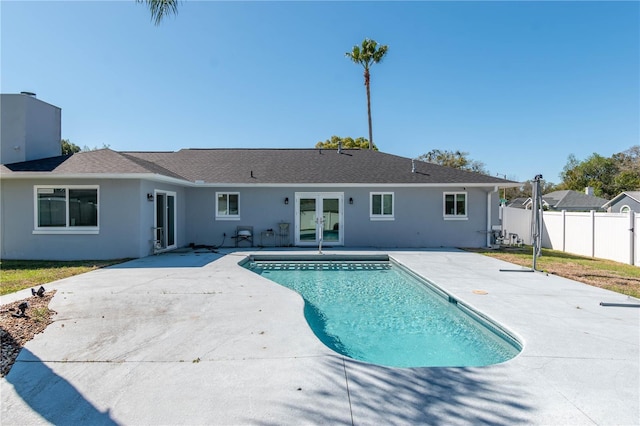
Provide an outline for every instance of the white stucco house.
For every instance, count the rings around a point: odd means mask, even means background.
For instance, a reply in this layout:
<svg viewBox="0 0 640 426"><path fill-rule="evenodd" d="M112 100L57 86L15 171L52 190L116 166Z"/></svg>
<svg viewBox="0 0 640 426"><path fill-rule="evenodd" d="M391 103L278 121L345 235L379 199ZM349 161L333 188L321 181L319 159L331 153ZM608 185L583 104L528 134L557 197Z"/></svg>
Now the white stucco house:
<svg viewBox="0 0 640 426"><path fill-rule="evenodd" d="M484 247L490 244L492 226L499 225L499 189L507 187L518 187L520 183L368 150L282 149L185 149L175 152L119 152L107 149L60 155L60 109L27 94L2 96L2 164L0 168L0 223L2 259L46 259L57 260L135 258L190 245L223 246L256 246L289 245L303 247L317 246L321 239L325 246L363 247ZM28 116L35 112L51 117L18 119L19 111L6 111L21 102L27 106L22 112ZM7 126L26 124L27 131L5 131L5 112L9 118ZM11 150L15 145L22 148L13 150L29 154L19 157ZM48 138L32 138L33 134L47 134ZM56 139L57 152L48 148Z"/></svg>

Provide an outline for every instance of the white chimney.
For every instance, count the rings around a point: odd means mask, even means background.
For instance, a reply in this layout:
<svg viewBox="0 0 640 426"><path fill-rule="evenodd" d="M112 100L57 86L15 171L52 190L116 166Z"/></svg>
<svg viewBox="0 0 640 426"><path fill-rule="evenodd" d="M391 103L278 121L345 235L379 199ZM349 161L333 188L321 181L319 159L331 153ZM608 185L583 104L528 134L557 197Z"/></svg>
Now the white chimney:
<svg viewBox="0 0 640 426"><path fill-rule="evenodd" d="M587 187L585 187L585 194L588 195L593 196L594 194L594 188L589 186Z"/></svg>

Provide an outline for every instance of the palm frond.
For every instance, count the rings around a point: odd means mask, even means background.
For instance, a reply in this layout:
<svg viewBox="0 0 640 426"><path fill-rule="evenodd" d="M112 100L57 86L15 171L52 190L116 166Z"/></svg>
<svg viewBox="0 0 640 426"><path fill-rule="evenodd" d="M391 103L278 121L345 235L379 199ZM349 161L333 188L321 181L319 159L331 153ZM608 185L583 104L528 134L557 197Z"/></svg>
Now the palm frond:
<svg viewBox="0 0 640 426"><path fill-rule="evenodd" d="M148 7L151 14L151 18L156 26L159 25L164 18L169 15L177 15L178 11L178 0L136 0L136 3L145 3Z"/></svg>

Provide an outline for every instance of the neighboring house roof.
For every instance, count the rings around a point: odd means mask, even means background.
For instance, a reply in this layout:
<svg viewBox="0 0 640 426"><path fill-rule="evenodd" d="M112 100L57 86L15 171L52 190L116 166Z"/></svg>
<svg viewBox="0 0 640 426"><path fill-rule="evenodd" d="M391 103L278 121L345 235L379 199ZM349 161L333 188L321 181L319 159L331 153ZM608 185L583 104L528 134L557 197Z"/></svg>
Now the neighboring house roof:
<svg viewBox="0 0 640 426"><path fill-rule="evenodd" d="M519 186L517 182L415 160L415 172L412 172L412 159L370 150L343 149L340 153L336 150L318 149L185 149L175 152L118 152L107 149L82 152L72 155L0 166L0 171L4 177L17 177L25 173L48 172L54 175L113 174L150 174L183 180L193 183L218 184L359 184L451 184L483 186Z"/></svg>
<svg viewBox="0 0 640 426"><path fill-rule="evenodd" d="M612 205L616 203L622 199L626 197L628 197L639 203L640 203L640 191L626 191L619 194L615 197L612 199L608 201L603 205L602 204L602 208L607 208Z"/></svg>
<svg viewBox="0 0 640 426"><path fill-rule="evenodd" d="M580 192L571 190L563 190L559 191L555 191L542 196L543 202L547 203L549 207L555 210L572 209L601 209L603 204L607 202L607 200L603 198L597 197Z"/></svg>
<svg viewBox="0 0 640 426"><path fill-rule="evenodd" d="M527 207L525 205L530 198L519 197L510 201L507 205L508 207L524 209Z"/></svg>

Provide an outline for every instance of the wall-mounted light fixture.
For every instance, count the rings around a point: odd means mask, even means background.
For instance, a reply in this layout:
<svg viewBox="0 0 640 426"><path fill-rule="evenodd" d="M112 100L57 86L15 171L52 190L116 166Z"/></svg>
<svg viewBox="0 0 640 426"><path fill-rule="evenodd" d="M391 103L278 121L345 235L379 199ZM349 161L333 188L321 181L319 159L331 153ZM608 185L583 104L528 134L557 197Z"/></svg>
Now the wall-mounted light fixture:
<svg viewBox="0 0 640 426"><path fill-rule="evenodd" d="M152 201L154 201L154 195L151 193L147 193L147 200L151 202Z"/></svg>
<svg viewBox="0 0 640 426"><path fill-rule="evenodd" d="M289 198L287 197L285 197L284 202L285 205L288 205L289 203Z"/></svg>
<svg viewBox="0 0 640 426"><path fill-rule="evenodd" d="M354 201L352 197L350 197L349 200L349 204L353 204Z"/></svg>

